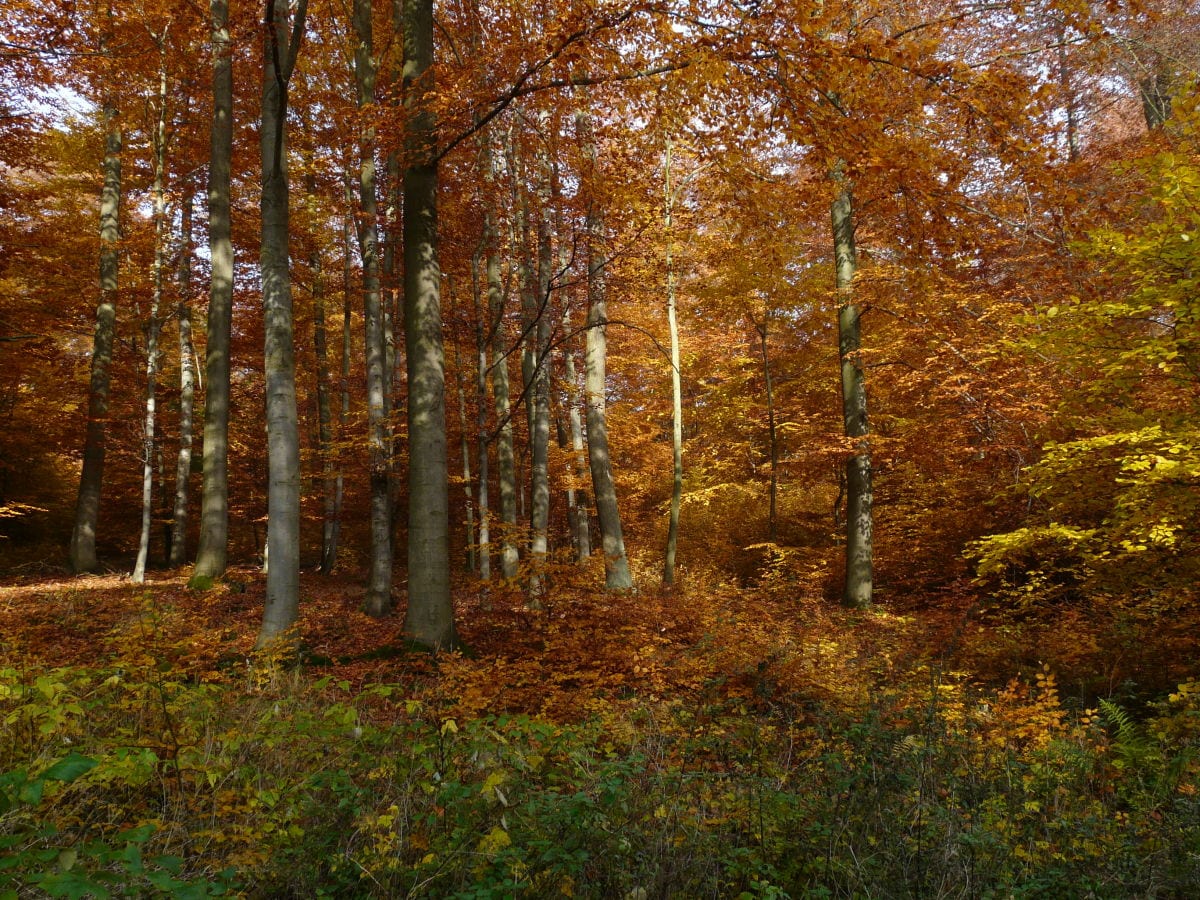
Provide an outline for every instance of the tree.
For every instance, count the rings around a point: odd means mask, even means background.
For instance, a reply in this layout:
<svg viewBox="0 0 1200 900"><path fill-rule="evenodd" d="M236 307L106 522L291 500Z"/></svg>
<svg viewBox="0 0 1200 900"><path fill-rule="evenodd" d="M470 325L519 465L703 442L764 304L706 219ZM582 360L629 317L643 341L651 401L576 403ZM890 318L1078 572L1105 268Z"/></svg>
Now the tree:
<svg viewBox="0 0 1200 900"><path fill-rule="evenodd" d="M143 476L142 527L132 579L136 584L144 582L149 553L153 518L153 467L155 446L156 396L160 362L159 340L161 329L159 314L163 295L167 227L165 194L168 102L167 98L166 27L161 33L154 36L159 50L159 82L157 100L157 115L153 127L152 149L154 158L152 195L154 232L154 257L152 265L152 293L146 329L146 394L143 445Z"/></svg>
<svg viewBox="0 0 1200 900"><path fill-rule="evenodd" d="M596 190L599 179L599 166L590 117L582 111L576 117L577 130L589 166L592 191L587 212L586 238L588 302L585 372L586 415L589 463L604 555L606 590L626 590L632 587L632 578L626 553L609 448L606 412L606 377L608 302L604 278L607 262L604 247L604 220Z"/></svg>
<svg viewBox="0 0 1200 900"><path fill-rule="evenodd" d="M370 616L381 617L392 612L392 569L390 471L391 462L386 395L388 372L383 309L381 303L377 194L375 170L375 127L365 120L360 130L359 177L360 216L358 230L363 269L363 297L365 313L367 388L371 494L370 516L371 560L364 609ZM369 115L375 101L376 62L374 55L371 0L355 0L353 12L354 27L358 40L354 57L359 115Z"/></svg>
<svg viewBox="0 0 1200 900"><path fill-rule="evenodd" d="M840 173L834 173L838 192L831 206L831 214L838 299L838 339L841 374L843 420L846 437L856 442L846 464L846 572L843 599L845 605L861 609L871 606L873 586L873 539L871 463L866 437L869 432L864 372L862 362L858 355L861 345L861 316L853 296L853 282L857 267L852 200L849 187Z"/></svg>
<svg viewBox="0 0 1200 900"><path fill-rule="evenodd" d="M187 530L189 498L188 486L192 467L194 399L195 391L195 350L192 338L192 233L194 200L191 185L185 180L181 201L179 258L177 276L178 301L176 311L179 339L180 375L179 447L177 458L169 564L175 568L185 564L187 557Z"/></svg>
<svg viewBox="0 0 1200 900"><path fill-rule="evenodd" d="M669 585L675 583L675 569L682 496L683 469L682 462L682 407L681 364L676 297L675 273L673 265L672 224L674 197L672 182L672 140L667 136L665 143L664 166L664 211L666 282L672 392L672 492L669 512L668 533L664 556L663 583ZM764 324L764 350L765 346L765 328Z"/></svg>
<svg viewBox="0 0 1200 900"><path fill-rule="evenodd" d="M267 555L269 560L265 609L257 644L261 646L284 635L297 620L299 601L300 505L300 459L295 377L293 314L289 266L289 189L287 172L286 127L289 84L304 35L307 0L299 1L290 30L286 9L277 6L277 0L266 0L260 145L262 166L260 271L262 278L265 348L266 411L269 470Z"/></svg>
<svg viewBox="0 0 1200 900"><path fill-rule="evenodd" d="M445 363L440 302L441 272L438 258L436 124L432 108L433 0L404 0L404 56L403 81L408 122L403 182L406 346L409 393L407 412L409 435L409 490L408 605L404 630L412 640L433 650L453 648L457 643L449 575L449 519L445 400Z"/></svg>
<svg viewBox="0 0 1200 900"><path fill-rule="evenodd" d="M198 584L224 574L227 562L229 505L228 486L228 463L231 365L230 354L233 302L234 252L231 236L231 175L233 132L233 88L232 49L228 27L228 0L211 0L213 109L208 180L210 290L206 329L205 409L203 439L203 479L199 542L191 583Z"/></svg>
<svg viewBox="0 0 1200 900"><path fill-rule="evenodd" d="M84 456L76 507L75 523L70 545L69 568L74 573L90 572L97 568L96 540L106 449L110 378L118 297L121 185L122 132L119 111L110 92L102 102L105 142L103 169L103 187L100 200L100 300L96 310L89 391L88 417Z"/></svg>

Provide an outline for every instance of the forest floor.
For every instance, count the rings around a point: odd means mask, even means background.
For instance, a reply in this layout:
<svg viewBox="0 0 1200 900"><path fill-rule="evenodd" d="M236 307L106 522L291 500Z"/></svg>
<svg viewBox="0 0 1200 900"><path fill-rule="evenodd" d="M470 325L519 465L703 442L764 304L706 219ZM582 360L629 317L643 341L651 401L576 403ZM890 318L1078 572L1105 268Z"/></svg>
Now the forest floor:
<svg viewBox="0 0 1200 900"><path fill-rule="evenodd" d="M158 572L140 586L120 575L7 579L0 589L0 856L0 896L246 895L253 896L981 896L993 891L1069 896L1188 895L1200 887L1200 693L1193 653L1195 621L1116 610L1057 611L1056 616L999 617L964 586L908 602L906 610L847 611L821 600L802 580L772 576L749 588L711 573L686 577L681 587L605 595L581 583L597 572L563 572L541 610L529 610L517 588L461 581L454 596L464 652L428 656L405 645L401 610L379 621L361 613L362 579L353 575L303 577L298 656L281 659L252 650L263 606L264 576L244 567L205 592L188 590L183 572Z"/></svg>

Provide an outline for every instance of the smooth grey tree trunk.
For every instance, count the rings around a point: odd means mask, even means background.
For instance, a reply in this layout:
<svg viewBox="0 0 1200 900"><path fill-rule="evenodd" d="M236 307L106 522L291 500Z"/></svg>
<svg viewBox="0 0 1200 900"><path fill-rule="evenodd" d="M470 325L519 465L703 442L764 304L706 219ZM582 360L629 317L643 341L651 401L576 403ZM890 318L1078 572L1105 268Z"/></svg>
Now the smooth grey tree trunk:
<svg viewBox="0 0 1200 900"><path fill-rule="evenodd" d="M109 100L104 103L105 154L103 165L103 184L100 201L100 243L99 266L100 298L96 312L89 389L88 417L82 469L68 563L71 573L93 572L98 566L96 540L106 447L110 378L118 294L121 185L122 132L117 108Z"/></svg>
<svg viewBox="0 0 1200 900"><path fill-rule="evenodd" d="M481 302L480 261L486 250L487 238L486 228L480 243L471 260L471 280L473 311L475 316L476 368L475 372L476 416L476 446L478 457L479 485L477 495L479 514L479 547L477 573L481 581L488 581L491 577L491 548L490 524L491 514L489 492L489 438L487 426L487 376L490 365L490 349L485 324L488 317Z"/></svg>
<svg viewBox="0 0 1200 900"><path fill-rule="evenodd" d="M668 137L666 141L664 163L664 220L666 244L665 251L667 302L672 390L672 493L669 514L668 533L664 557L663 584L674 585L681 506L683 473L682 458L682 425L681 360L677 314L675 277L673 265L673 215L674 197L672 183L672 140Z"/></svg>
<svg viewBox="0 0 1200 900"><path fill-rule="evenodd" d="M159 365L159 339L161 328L159 313L162 301L166 246L165 164L166 160L167 75L163 51L166 34L159 38L160 58L157 118L152 142L154 155L152 195L152 212L154 224L154 255L152 265L152 290L146 332L146 394L143 433L143 481L142 520L138 551L131 579L134 583L144 583L149 554L153 521L153 501L157 384Z"/></svg>
<svg viewBox="0 0 1200 900"><path fill-rule="evenodd" d="M857 609L869 608L873 599L873 570L872 471L868 441L869 427L865 378L861 358L860 312L854 302L853 281L857 267L852 196L839 167L834 174L840 190L832 204L831 213L839 309L838 324L844 434L855 441L855 450L846 463L847 518L846 523L846 575L842 604Z"/></svg>
<svg viewBox="0 0 1200 900"><path fill-rule="evenodd" d="M509 350L503 329L505 301L499 249L499 236L495 221L495 214L490 197L485 209L486 275L493 357L491 372L494 406L497 422L497 450L498 486L500 502L501 574L504 579L513 579L518 575L519 553L516 541L517 531L517 493L514 442L511 418L510 385L508 362ZM493 179L491 155L485 152L486 179L490 185Z"/></svg>
<svg viewBox="0 0 1200 900"><path fill-rule="evenodd" d="M535 318L529 329L527 344L532 352L531 393L527 398L530 410L531 505L531 569L529 585L529 603L531 607L540 607L545 590L545 572L549 548L548 538L550 503L549 460L550 426L550 312L553 284L552 232L550 214L549 165L544 160L538 183L537 196L540 212L537 225L536 299L531 313Z"/></svg>
<svg viewBox="0 0 1200 900"><path fill-rule="evenodd" d="M268 512L266 597L262 624L256 644L261 647L286 635L299 617L300 463L295 377L293 312L289 267L289 195L286 141L288 87L304 32L307 0L300 0L290 32L286 5L278 0L267 0L263 47L264 55L260 143L262 172L260 266L263 296L267 436L268 452Z"/></svg>
<svg viewBox="0 0 1200 900"><path fill-rule="evenodd" d="M392 612L392 519L390 489L390 437L386 394L389 374L380 281L380 251L375 156L375 127L368 120L362 125L359 142L359 196L360 218L358 232L363 274L363 298L366 346L367 399L371 498L369 515L371 548L368 582L363 608L369 616L382 617ZM372 0L354 0L353 19L358 42L354 53L358 109L369 117L369 108L374 104L377 62L373 59Z"/></svg>
<svg viewBox="0 0 1200 900"><path fill-rule="evenodd" d="M585 387L589 466L600 527L605 569L605 585L607 590L625 590L632 587L632 579L625 548L608 441L606 413L607 296L605 280L606 256L604 245L604 223L595 189L599 174L597 155L588 117L581 112L576 119L585 156L590 163L592 192L587 211L587 236L588 308L585 359Z"/></svg>
<svg viewBox="0 0 1200 900"><path fill-rule="evenodd" d="M565 451L565 471L567 482L568 523L578 563L583 563L591 556L591 546L587 494L586 490L577 486L577 481L587 469L580 409L580 396L573 352L565 340L562 349L566 387L562 403L566 407L570 432L568 445L566 435L560 435L560 445ZM550 166L551 192L554 203L554 225L558 243L557 273L561 279L572 268L574 247L563 224L561 184L557 164L551 159ZM564 334L571 335L571 306L569 298L564 301L561 321Z"/></svg>
<svg viewBox="0 0 1200 900"><path fill-rule="evenodd" d="M568 345L563 347L563 356L567 389L568 417L573 458L572 472L578 472L580 478L588 469L581 411L581 392L579 386L574 353ZM575 506L574 537L577 561L581 563L590 558L592 551L588 508L588 492L580 487L575 493Z"/></svg>
<svg viewBox="0 0 1200 900"><path fill-rule="evenodd" d="M465 559L467 572L477 573L478 569L477 551L478 547L475 531L475 505L470 457L471 455L464 380L461 362L456 346L452 344L455 353L454 366L461 441L460 451L462 459L463 499L465 515ZM453 304L453 293L450 300Z"/></svg>
<svg viewBox="0 0 1200 900"><path fill-rule="evenodd" d="M192 336L191 305L192 279L192 230L194 201L191 184L185 184L181 204L181 238L177 277L179 297L176 312L179 334L180 380L179 447L177 458L169 563L174 568L185 564L187 557L187 541L189 485L192 464L194 399L195 395L195 352Z"/></svg>
<svg viewBox="0 0 1200 900"><path fill-rule="evenodd" d="M337 514L337 452L334 446L332 420L331 385L326 308L326 289L327 283L324 264L319 242L314 241L309 257L311 288L314 354L316 359L316 387L318 422L318 454L321 461L323 510L321 560L319 566L320 574L327 575L332 572L336 558L335 526ZM306 202L315 209L317 205L317 189L315 173L310 165L306 174Z"/></svg>
<svg viewBox="0 0 1200 900"><path fill-rule="evenodd" d="M407 412L410 457L409 486L408 605L404 630L411 640L434 651L458 645L450 590L448 492L445 408L445 366L440 299L437 216L438 167L435 154L436 124L429 102L433 90L431 66L433 61L433 0L404 0L404 59L403 80L407 120L408 161L404 174L403 216L406 347L409 394Z"/></svg>
<svg viewBox="0 0 1200 900"><path fill-rule="evenodd" d="M228 0L211 0L213 99L208 189L210 266L211 270L209 305L206 324L205 410L203 440L203 479L199 540L191 584L223 575L227 564L228 524L228 431L230 408L231 339L234 254L231 236L231 180L233 91L231 45L228 27Z"/></svg>

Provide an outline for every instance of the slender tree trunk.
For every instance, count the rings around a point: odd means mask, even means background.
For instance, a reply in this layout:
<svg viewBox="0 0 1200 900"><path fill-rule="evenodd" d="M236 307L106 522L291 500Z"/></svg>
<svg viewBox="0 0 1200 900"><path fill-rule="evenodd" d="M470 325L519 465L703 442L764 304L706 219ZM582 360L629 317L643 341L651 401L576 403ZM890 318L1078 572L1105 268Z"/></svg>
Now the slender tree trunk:
<svg viewBox="0 0 1200 900"><path fill-rule="evenodd" d="M672 170L672 143L669 136L666 141L664 168L664 221L666 236L667 313L669 332L672 393L672 448L673 454L672 487L667 540L664 558L663 583L667 585L674 584L681 505L683 472L682 459L682 426L681 359L677 315L675 279L673 265L672 224L674 196L671 180Z"/></svg>
<svg viewBox="0 0 1200 900"><path fill-rule="evenodd" d="M490 364L489 344L485 326L487 315L483 309L480 298L480 261L488 243L486 231L471 261L471 276L473 309L475 317L475 330L477 365L476 370L476 426L479 480L478 494L479 522L479 537L478 576L483 582L491 579L490 519L491 515L489 496L489 466L487 416L487 375Z"/></svg>
<svg viewBox="0 0 1200 900"><path fill-rule="evenodd" d="M409 591L405 630L413 641L436 651L457 645L449 573L449 535L445 398L445 363L440 302L441 275L438 256L437 209L438 168L435 155L436 123L428 101L433 91L431 66L433 59L433 0L404 0L404 81L409 161L404 174L404 242L406 350L409 391L407 414L409 433Z"/></svg>
<svg viewBox="0 0 1200 900"><path fill-rule="evenodd" d="M860 313L854 302L853 281L857 266L851 191L838 167L834 176L839 186L839 192L832 205L831 214L839 305L839 353L840 357L844 434L855 441L855 450L846 463L847 520L846 525L846 576L842 602L849 607L862 609L871 606L873 597L872 472L868 441L869 427L865 378L860 355Z"/></svg>
<svg viewBox="0 0 1200 900"><path fill-rule="evenodd" d="M336 560L335 532L337 480L336 475L338 466L333 441L331 383L326 315L326 281L322 255L318 244L315 242L308 258L312 281L312 306L318 422L318 454L321 460L323 507L322 550L319 571L326 576L332 572ZM306 174L307 202L315 207L317 190L315 175L310 168Z"/></svg>
<svg viewBox="0 0 1200 900"><path fill-rule="evenodd" d="M565 466L567 481L568 522L578 563L583 563L591 556L591 548L586 489L576 486L576 481L587 468L580 411L580 396L573 353L565 342L562 350L566 387L563 404L567 410L570 433L568 446L566 435L560 435L560 445L567 451ZM559 277L564 277L572 265L573 246L567 235L561 211L561 187L557 165L551 159L550 166L551 193L554 204L554 226L558 242L558 257L557 266ZM564 335L571 335L571 312L569 299L563 302L562 324Z"/></svg>
<svg viewBox="0 0 1200 900"><path fill-rule="evenodd" d="M766 309L762 323L754 323L759 337L760 351L762 361L768 416L769 482L768 529L768 541L775 542L777 537L778 458L778 440L774 402L774 389L770 363L768 338L771 310Z"/></svg>
<svg viewBox="0 0 1200 900"><path fill-rule="evenodd" d="M571 448L574 458L574 469L582 477L584 472L589 471L583 435L580 392L574 354L569 347L564 347L563 354L566 381L568 387L567 398L569 409L568 416L571 440ZM590 558L592 551L588 507L588 495L586 489L580 487L575 493L575 540L577 561L581 563Z"/></svg>
<svg viewBox="0 0 1200 900"><path fill-rule="evenodd" d="M488 307L491 323L493 362L491 368L494 407L498 425L497 442L498 487L500 499L501 537L501 575L506 579L513 579L518 575L519 555L516 541L517 527L517 490L514 445L511 417L508 349L503 326L505 305L499 249L499 237L490 198L485 211L485 238L487 245L486 272ZM485 151L486 181L492 182L492 163L490 154Z"/></svg>
<svg viewBox="0 0 1200 900"><path fill-rule="evenodd" d="M604 554L606 590L624 590L632 587L632 578L626 554L608 443L606 412L607 297L604 279L607 262L604 247L604 226L595 187L598 176L598 163L589 119L581 112L577 122L586 158L590 161L592 192L587 217L588 307L585 364L585 385L589 462Z"/></svg>
<svg viewBox="0 0 1200 900"><path fill-rule="evenodd" d="M1138 84L1145 122L1149 131L1159 130L1171 116L1173 103L1172 88L1172 79L1164 64L1160 62L1153 73L1140 80Z"/></svg>
<svg viewBox="0 0 1200 900"><path fill-rule="evenodd" d="M177 459L169 565L176 568L185 564L187 558L188 490L192 464L194 397L195 391L195 352L192 337L191 304L192 278L192 245L193 199L192 186L187 184L181 199L181 245L177 276L179 296L176 315L179 331L180 391L179 448Z"/></svg>
<svg viewBox="0 0 1200 900"><path fill-rule="evenodd" d="M375 164L375 127L369 123L363 125L360 135L359 199L361 216L358 229L363 271L363 294L366 335L366 356L371 498L370 509L371 561L364 610L369 616L380 617L392 612L392 565L389 426L386 399L388 372L384 317L381 301L377 190ZM354 26L359 41L354 56L359 112L366 112L375 101L376 61L373 56L372 0L354 0Z"/></svg>
<svg viewBox="0 0 1200 900"><path fill-rule="evenodd" d="M103 111L106 138L100 211L100 250L99 261L100 299L97 307L90 375L88 417L82 469L69 556L69 568L74 573L90 572L97 568L96 539L105 456L111 361L114 343L119 264L122 132L117 109L111 100L105 100Z"/></svg>
<svg viewBox="0 0 1200 900"><path fill-rule="evenodd" d="M203 444L203 481L200 532L192 580L215 578L224 573L227 562L228 526L228 429L230 409L230 345L231 341L234 253L231 238L231 180L233 91L231 45L228 29L228 0L211 0L213 55L213 109L209 172L209 245L211 264L210 296L206 327L206 375Z"/></svg>
<svg viewBox="0 0 1200 900"><path fill-rule="evenodd" d="M1060 88L1062 92L1062 101L1065 107L1066 141L1069 161L1073 162L1077 160L1079 155L1079 145L1076 100L1073 86L1071 82L1066 27L1064 23L1058 30L1058 63Z"/></svg>
<svg viewBox="0 0 1200 900"><path fill-rule="evenodd" d="M455 354L454 365L460 429L465 520L465 540L466 546L465 559L467 571L474 573L478 572L477 547L475 531L474 495L470 459L471 455L463 373L456 346L452 344Z"/></svg>
<svg viewBox="0 0 1200 900"><path fill-rule="evenodd" d="M534 317L526 340L532 351L531 394L526 398L530 409L531 503L531 573L529 587L529 605L540 608L545 588L545 571L549 548L548 538L550 503L549 469L550 405L549 351L550 347L550 306L553 279L552 233L550 215L549 164L544 161L538 184L538 202L540 213L537 225L537 295L531 312Z"/></svg>
<svg viewBox="0 0 1200 900"><path fill-rule="evenodd" d="M147 376L143 444L144 465L143 472L142 522L138 552L132 576L133 583L143 583L148 560L153 523L153 499L156 410L156 394L159 359L158 347L161 325L159 318L162 296L166 244L165 183L167 94L167 76L165 59L161 59L159 74L158 115L153 138L154 166L152 194L155 248L152 269L152 293L146 335L146 370ZM165 34L159 39L165 43ZM160 44L161 57L164 44Z"/></svg>
<svg viewBox="0 0 1200 900"><path fill-rule="evenodd" d="M350 395L349 386L351 374L352 324L352 223L348 213L343 226L343 305L339 391L340 398L337 420L337 432L339 443L344 440L350 412ZM335 487L332 502L332 509L328 510L326 535L324 541L325 552L323 558L328 560L328 573L335 569L340 539L340 529L344 500L344 472L340 451L336 456Z"/></svg>
<svg viewBox="0 0 1200 900"><path fill-rule="evenodd" d="M300 0L290 34L286 4L267 0L264 42L264 71L260 141L262 169L260 266L263 292L267 437L269 462L266 603L257 645L262 646L284 635L297 621L299 610L300 474L299 435L295 381L293 310L289 268L289 197L286 142L288 86L304 31L307 0Z"/></svg>

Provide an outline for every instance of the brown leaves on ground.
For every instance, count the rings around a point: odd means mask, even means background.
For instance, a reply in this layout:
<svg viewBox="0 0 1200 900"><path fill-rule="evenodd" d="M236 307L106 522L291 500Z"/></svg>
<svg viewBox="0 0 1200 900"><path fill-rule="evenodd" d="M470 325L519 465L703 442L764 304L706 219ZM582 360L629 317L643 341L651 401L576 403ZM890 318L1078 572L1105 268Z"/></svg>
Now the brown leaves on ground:
<svg viewBox="0 0 1200 900"><path fill-rule="evenodd" d="M803 579L745 589L713 575L692 575L685 587L615 594L593 590L581 583L587 572L570 572L551 587L540 610L530 610L518 586L463 579L455 588L457 616L466 651L434 656L409 648L403 635L403 598L394 614L379 621L362 613L363 580L351 575L303 578L299 642L304 669L358 689L371 684L393 685L448 717L471 718L486 714L526 713L563 721L620 715L622 711L668 701L712 709L729 703L783 713L794 722L816 707L860 709L880 692L928 666L997 684L1049 662L1066 676L1095 669L1098 654L1111 660L1105 678L1134 674L1167 682L1178 675L1150 646L1114 661L1108 637L1077 621L1058 638L1044 628L1026 634L1013 624L997 627L968 591L951 591L917 615L848 612L821 599ZM234 569L210 591L188 591L184 575L162 572L141 586L115 575L10 583L0 587L0 666L22 669L112 665L152 667L176 677L206 682L259 678L267 663L253 651L264 599L264 578L257 569Z"/></svg>

